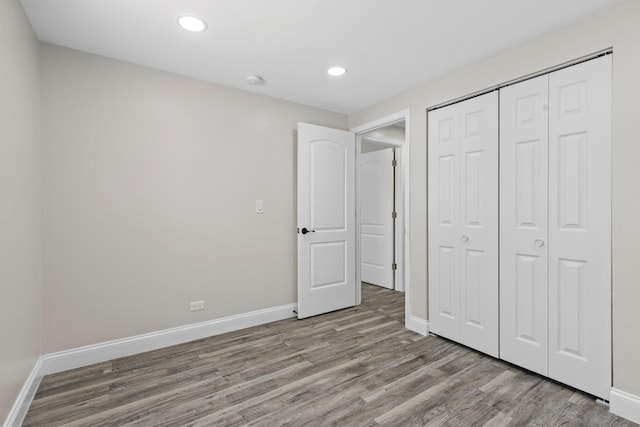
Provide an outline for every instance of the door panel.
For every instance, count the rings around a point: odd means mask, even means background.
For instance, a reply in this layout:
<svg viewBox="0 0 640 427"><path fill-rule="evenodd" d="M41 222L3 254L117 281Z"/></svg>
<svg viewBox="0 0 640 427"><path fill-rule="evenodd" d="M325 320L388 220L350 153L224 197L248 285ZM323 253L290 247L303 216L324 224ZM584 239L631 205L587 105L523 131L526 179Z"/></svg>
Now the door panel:
<svg viewBox="0 0 640 427"><path fill-rule="evenodd" d="M587 206L585 205L587 188L586 175L587 163L586 142L587 136L585 131L569 135L559 135L556 142L557 148L557 166L558 170L557 179L557 188L558 228L565 230L571 229L585 231L586 210Z"/></svg>
<svg viewBox="0 0 640 427"><path fill-rule="evenodd" d="M586 290L586 283L587 263L583 261L564 259L558 259L557 286L557 295L554 296L557 301L558 311L557 325L554 325L557 335L558 345L557 349L560 354L586 362L585 339L586 329L583 296Z"/></svg>
<svg viewBox="0 0 640 427"><path fill-rule="evenodd" d="M311 180L309 192L315 196L310 198L311 212L311 219L309 224L315 231L343 231L346 227L346 200L349 182L347 178L347 153L348 147L338 141L318 139L309 142L310 152L309 160Z"/></svg>
<svg viewBox="0 0 640 427"><path fill-rule="evenodd" d="M606 399L611 385L611 193L610 165L611 59L609 55L555 72L550 75L549 146L549 311L549 376L562 382Z"/></svg>
<svg viewBox="0 0 640 427"><path fill-rule="evenodd" d="M310 286L311 290L329 286L342 285L346 283L346 266L347 262L346 255L347 253L346 242L342 241L335 242L314 242L310 244L311 275Z"/></svg>
<svg viewBox="0 0 640 427"><path fill-rule="evenodd" d="M513 281L513 286L515 290L515 303L512 308L515 312L515 321L512 325L515 332L514 336L517 342L522 342L537 349L542 346L547 348L545 340L540 337L541 333L545 333L538 324L540 317L539 313L540 309L536 303L536 292L541 281L539 277L539 270L547 268L541 265L540 257L516 254L515 268L516 272L515 278ZM514 319L506 319L507 322L514 320ZM546 357L541 358L546 362ZM543 319L545 324L547 319ZM546 289L546 283L543 284Z"/></svg>
<svg viewBox="0 0 640 427"><path fill-rule="evenodd" d="M480 286L481 288L482 269L481 265L483 261L483 251L466 249L464 263L465 271L463 272L464 278L463 282L465 285L465 301L463 305L465 309L463 313L463 322L467 325L483 329L483 325L481 308L479 303L481 291Z"/></svg>
<svg viewBox="0 0 640 427"><path fill-rule="evenodd" d="M432 332L454 340L460 340L460 302L459 298L460 286L460 225L458 221L460 208L459 189L460 176L459 165L460 140L459 133L459 105L455 104L428 113L428 265L429 287L429 327Z"/></svg>
<svg viewBox="0 0 640 427"><path fill-rule="evenodd" d="M439 298L437 302L439 311L439 315L451 320L457 319L457 314L459 309L458 302L458 295L457 282L454 281L457 276L457 259L454 247L440 246L437 256L439 262L438 269L439 274L437 287Z"/></svg>
<svg viewBox="0 0 640 427"><path fill-rule="evenodd" d="M457 185L457 157L452 154L446 154L441 156L437 160L439 163L438 167L439 171L439 200L437 205L437 209L439 218L439 225L454 225L454 210L457 204L455 199L457 190L453 187Z"/></svg>
<svg viewBox="0 0 640 427"><path fill-rule="evenodd" d="M498 356L499 339L498 252L498 92L493 92L459 103L462 128L460 141L461 177L461 209L463 220L460 225L461 254L461 269L463 273L460 279L460 299L462 316L460 342L471 347L496 357Z"/></svg>
<svg viewBox="0 0 640 427"><path fill-rule="evenodd" d="M355 162L355 137L353 133L302 123L298 123L298 317L303 318L355 305ZM304 228L312 230L305 234L299 232Z"/></svg>
<svg viewBox="0 0 640 427"><path fill-rule="evenodd" d="M361 256L361 280L368 283L384 287L393 290L393 220L392 216L393 208L393 148L388 148L361 154L360 180Z"/></svg>
<svg viewBox="0 0 640 427"><path fill-rule="evenodd" d="M429 317L430 329L435 333L454 340L494 356L498 355L498 183L497 161L498 156L497 93L494 92L429 112L428 125L429 130L428 149Z"/></svg>
<svg viewBox="0 0 640 427"><path fill-rule="evenodd" d="M464 223L468 226L482 226L481 221L481 194L482 196L481 186L483 174L483 151L477 151L466 153L465 162L465 199L463 202L465 209L465 219Z"/></svg>
<svg viewBox="0 0 640 427"><path fill-rule="evenodd" d="M548 375L548 297L547 256L548 239L548 76L546 75L501 89L500 94L500 317L500 358L544 375Z"/></svg>

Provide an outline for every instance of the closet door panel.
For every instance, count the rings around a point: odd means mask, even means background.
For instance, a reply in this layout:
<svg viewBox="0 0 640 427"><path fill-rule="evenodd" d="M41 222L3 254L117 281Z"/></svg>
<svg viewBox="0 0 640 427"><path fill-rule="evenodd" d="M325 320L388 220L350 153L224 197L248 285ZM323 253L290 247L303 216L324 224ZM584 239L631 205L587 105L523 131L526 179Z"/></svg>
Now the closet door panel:
<svg viewBox="0 0 640 427"><path fill-rule="evenodd" d="M459 103L460 115L460 165L461 211L459 241L461 245L461 268L460 287L461 321L460 342L466 345L491 355L497 357L499 344L498 305L498 92L492 92Z"/></svg>
<svg viewBox="0 0 640 427"><path fill-rule="evenodd" d="M455 104L428 113L428 266L429 288L429 315L430 329L435 333L454 340L459 340L460 330L460 302L459 298L460 276L460 243L459 228L460 196L459 192L460 180L459 160L460 153L459 106Z"/></svg>
<svg viewBox="0 0 640 427"><path fill-rule="evenodd" d="M549 149L549 335L549 376L562 382L606 399L611 385L611 320L611 224L610 117L611 55L585 62L550 74Z"/></svg>
<svg viewBox="0 0 640 427"><path fill-rule="evenodd" d="M546 75L501 89L500 94L500 358L544 375L548 373L547 251L548 231L548 76Z"/></svg>

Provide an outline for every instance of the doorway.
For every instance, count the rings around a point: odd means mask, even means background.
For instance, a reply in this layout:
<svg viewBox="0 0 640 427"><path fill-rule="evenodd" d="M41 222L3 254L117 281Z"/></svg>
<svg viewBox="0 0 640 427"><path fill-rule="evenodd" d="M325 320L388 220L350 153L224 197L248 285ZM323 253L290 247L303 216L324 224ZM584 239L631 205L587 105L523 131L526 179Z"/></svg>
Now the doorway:
<svg viewBox="0 0 640 427"><path fill-rule="evenodd" d="M425 320L412 315L412 295L409 277L410 265L409 241L410 231L409 211L410 185L410 137L407 131L410 127L410 116L408 109L353 128L349 132L306 123L298 123L298 204L298 300L297 317L301 319L360 304L362 300L360 221L360 167L363 138L373 143L384 144L394 149L397 164L395 189L396 211L394 252L396 268L393 273L394 288L405 293L404 323L406 328L423 335L427 334L428 326ZM403 139L389 137L384 133L392 129L404 135Z"/></svg>
<svg viewBox="0 0 640 427"><path fill-rule="evenodd" d="M397 213L396 198L397 170L396 147L404 143L404 120L361 135L360 170L360 238L361 252L360 260L361 282L389 289L401 290L400 280L396 280L395 274L398 262L395 255L399 252L396 247L396 233Z"/></svg>
<svg viewBox="0 0 640 427"><path fill-rule="evenodd" d="M362 207L361 202L362 189L361 174L361 159L363 150L393 148L396 164L394 189L395 197L395 215L393 253L395 268L393 272L393 289L405 292L405 327L423 335L427 333L426 323L412 315L412 304L409 274L409 199L410 189L409 185L410 149L409 137L410 121L410 110L404 110L351 129L356 135L356 236L356 284L356 304L362 304L362 274L363 246L360 239Z"/></svg>

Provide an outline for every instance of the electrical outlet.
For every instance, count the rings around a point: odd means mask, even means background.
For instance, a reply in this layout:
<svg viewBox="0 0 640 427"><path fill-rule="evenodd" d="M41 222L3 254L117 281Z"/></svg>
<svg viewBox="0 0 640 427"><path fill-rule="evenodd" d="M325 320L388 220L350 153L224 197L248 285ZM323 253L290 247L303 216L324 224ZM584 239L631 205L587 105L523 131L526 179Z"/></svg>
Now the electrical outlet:
<svg viewBox="0 0 640 427"><path fill-rule="evenodd" d="M202 301L192 301L190 304L190 311L195 311L204 310L205 306L205 304L204 300L200 300Z"/></svg>

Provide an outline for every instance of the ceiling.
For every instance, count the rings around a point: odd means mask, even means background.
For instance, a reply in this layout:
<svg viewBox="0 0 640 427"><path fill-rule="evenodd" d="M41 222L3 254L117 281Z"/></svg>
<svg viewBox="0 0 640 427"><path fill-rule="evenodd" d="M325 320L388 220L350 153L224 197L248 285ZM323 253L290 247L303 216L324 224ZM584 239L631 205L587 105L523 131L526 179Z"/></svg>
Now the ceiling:
<svg viewBox="0 0 640 427"><path fill-rule="evenodd" d="M343 113L352 113L440 75L505 49L615 3L620 0L269 0L21 0L39 40L259 93ZM193 14L207 21L208 30L202 33L187 32L177 25L177 17L182 14ZM331 77L326 72L328 66L343 64L349 71L342 77ZM262 86L250 86L245 79L250 72L260 74L267 83Z"/></svg>

